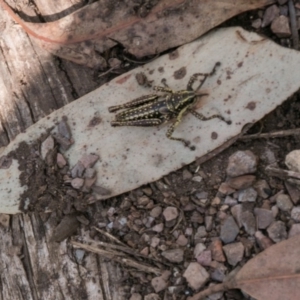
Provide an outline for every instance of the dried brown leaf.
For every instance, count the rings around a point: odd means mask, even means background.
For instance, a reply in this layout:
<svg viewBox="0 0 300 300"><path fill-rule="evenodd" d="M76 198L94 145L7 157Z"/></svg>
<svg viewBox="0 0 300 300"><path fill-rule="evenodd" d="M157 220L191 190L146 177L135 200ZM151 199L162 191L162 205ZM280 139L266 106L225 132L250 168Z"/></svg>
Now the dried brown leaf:
<svg viewBox="0 0 300 300"><path fill-rule="evenodd" d="M190 300L195 300L202 299L209 295L223 290L239 288L258 300L280 300L285 299L294 300L299 299L300 273L299 274L300 266L300 235L294 237L279 243L268 248L247 263L236 275L228 281L208 289L193 296Z"/></svg>
<svg viewBox="0 0 300 300"><path fill-rule="evenodd" d="M242 12L258 8L276 2L272 0L258 0L254 1L244 0L237 1L233 0L161 0L158 5L153 8L146 18L141 18L132 14L124 1L119 1L117 5L113 5L111 1L101 0L86 6L67 16L53 22L45 23L32 23L23 21L4 1L0 0L0 4L26 32L36 39L43 48L56 55L74 62L96 68L102 68L107 65L100 53L115 45L115 41L121 43L130 53L139 57L155 54L191 41L228 19Z"/></svg>

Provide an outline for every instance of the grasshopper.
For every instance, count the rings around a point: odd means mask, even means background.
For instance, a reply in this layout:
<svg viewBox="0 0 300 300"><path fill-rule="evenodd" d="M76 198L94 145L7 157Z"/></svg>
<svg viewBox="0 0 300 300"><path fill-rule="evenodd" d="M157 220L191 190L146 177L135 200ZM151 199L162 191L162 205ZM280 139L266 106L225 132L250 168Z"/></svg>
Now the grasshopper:
<svg viewBox="0 0 300 300"><path fill-rule="evenodd" d="M152 87L156 92L164 92L164 95L160 95L156 93L142 96L124 104L109 107L109 112L114 112L124 108L124 111L120 112L115 115L115 120L111 122L111 126L158 126L172 119L176 119L167 131L166 136L170 139L182 142L185 146L189 146L190 142L184 139L175 137L172 136L176 128L180 123L184 114L189 112L199 119L204 121L209 120L214 118L218 118L228 124L232 124L230 121L226 121L224 117L218 114L206 117L202 114L195 111L192 108L196 101L196 98L208 95L204 93L197 93L204 83L207 77L214 75L217 67L220 66L220 62L217 62L210 73L196 73L192 75L187 85L186 90L174 91L169 88L164 82L165 87L159 86ZM198 76L204 76L196 90L192 87ZM195 149L195 147L190 147L191 151Z"/></svg>

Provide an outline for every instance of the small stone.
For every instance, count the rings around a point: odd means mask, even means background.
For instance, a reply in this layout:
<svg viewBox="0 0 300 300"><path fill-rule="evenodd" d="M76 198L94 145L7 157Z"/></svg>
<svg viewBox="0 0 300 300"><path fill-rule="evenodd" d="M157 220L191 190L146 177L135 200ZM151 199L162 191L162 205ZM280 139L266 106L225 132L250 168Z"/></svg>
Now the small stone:
<svg viewBox="0 0 300 300"><path fill-rule="evenodd" d="M223 282L225 279L226 274L227 272L227 268L224 264L220 263L217 263L213 265L214 261L212 261L211 266L212 267L216 269L211 273L211 279L219 282Z"/></svg>
<svg viewBox="0 0 300 300"><path fill-rule="evenodd" d="M295 222L300 223L300 206L297 206L293 208L291 212L291 217Z"/></svg>
<svg viewBox="0 0 300 300"><path fill-rule="evenodd" d="M175 220L178 216L178 209L176 207L172 207L170 206L166 208L165 208L163 212L163 215L166 221L170 221Z"/></svg>
<svg viewBox="0 0 300 300"><path fill-rule="evenodd" d="M160 239L157 237L152 237L150 245L152 248L156 248L159 244L160 243Z"/></svg>
<svg viewBox="0 0 300 300"><path fill-rule="evenodd" d="M161 206L157 206L155 207L151 210L150 214L153 218L157 218L161 215L162 209L162 207Z"/></svg>
<svg viewBox="0 0 300 300"><path fill-rule="evenodd" d="M264 14L262 23L261 27L265 27L271 24L271 23L275 18L279 16L279 9L277 5L273 5L271 6L270 6L266 9Z"/></svg>
<svg viewBox="0 0 300 300"><path fill-rule="evenodd" d="M286 239L287 237L287 233L285 225L282 221L276 221L268 227L267 231L270 238L276 243Z"/></svg>
<svg viewBox="0 0 300 300"><path fill-rule="evenodd" d="M229 216L221 226L221 232L220 237L222 241L226 244L234 241L239 232L239 229L233 217Z"/></svg>
<svg viewBox="0 0 300 300"><path fill-rule="evenodd" d="M0 223L3 227L7 228L9 227L10 219L10 215L6 214L0 214Z"/></svg>
<svg viewBox="0 0 300 300"><path fill-rule="evenodd" d="M225 182L221 184L218 190L221 194L225 195L229 195L234 193L235 191L236 190L232 188Z"/></svg>
<svg viewBox="0 0 300 300"><path fill-rule="evenodd" d="M195 223L202 224L204 220L203 219L203 218L199 212L198 211L194 211L191 216L191 219L190 219L192 223Z"/></svg>
<svg viewBox="0 0 300 300"><path fill-rule="evenodd" d="M180 263L184 260L183 259L184 251L181 249L172 249L161 252L161 255L171 262Z"/></svg>
<svg viewBox="0 0 300 300"><path fill-rule="evenodd" d="M82 190L84 192L89 192L91 188L94 184L96 181L96 177L92 178L85 178L84 180L84 184Z"/></svg>
<svg viewBox="0 0 300 300"><path fill-rule="evenodd" d="M196 245L194 249L194 256L195 258L201 254L206 248L206 247L203 243L200 243L196 244Z"/></svg>
<svg viewBox="0 0 300 300"><path fill-rule="evenodd" d="M194 235L193 234L193 228L189 227L188 226L185 230L185 235L190 236Z"/></svg>
<svg viewBox="0 0 300 300"><path fill-rule="evenodd" d="M150 198L147 196L141 196L143 197L139 197L137 200L137 206L139 207L143 207L147 206L150 201Z"/></svg>
<svg viewBox="0 0 300 300"><path fill-rule="evenodd" d="M260 249L264 250L266 249L274 244L271 239L270 239L264 235L261 231L257 231L255 234L256 241L260 248Z"/></svg>
<svg viewBox="0 0 300 300"><path fill-rule="evenodd" d="M192 181L200 183L201 182L203 178L200 176L196 176L192 178Z"/></svg>
<svg viewBox="0 0 300 300"><path fill-rule="evenodd" d="M287 3L289 1L287 0L278 0L276 1L280 4L278 5L283 5Z"/></svg>
<svg viewBox="0 0 300 300"><path fill-rule="evenodd" d="M61 120L63 121L59 122L58 127L57 125L58 132L61 136L67 139L71 139L71 137L72 137L70 128L67 122L65 121L67 120Z"/></svg>
<svg viewBox="0 0 300 300"><path fill-rule="evenodd" d="M199 226L197 229L197 230L194 237L195 242L201 241L202 239L203 238L207 236L207 234L206 230L204 226Z"/></svg>
<svg viewBox="0 0 300 300"><path fill-rule="evenodd" d="M288 212L293 208L293 204L289 196L285 194L279 194L276 198L276 203L279 209L283 211Z"/></svg>
<svg viewBox="0 0 300 300"><path fill-rule="evenodd" d="M224 204L231 206L235 206L237 204L237 200L233 198L230 196L226 196L225 201L224 199Z"/></svg>
<svg viewBox="0 0 300 300"><path fill-rule="evenodd" d="M59 168L64 168L62 167L66 166L67 162L63 155L61 153L57 153L57 155L56 162Z"/></svg>
<svg viewBox="0 0 300 300"><path fill-rule="evenodd" d="M207 282L210 276L209 275L205 268L200 265L199 263L195 262L191 262L188 266L183 275L183 277L185 277L188 284L192 289L197 290L204 286L206 282Z"/></svg>
<svg viewBox="0 0 300 300"><path fill-rule="evenodd" d="M87 168L84 173L84 178L91 178L95 177L96 173L96 170L92 168Z"/></svg>
<svg viewBox="0 0 300 300"><path fill-rule="evenodd" d="M226 260L225 256L224 255L223 250L222 243L220 239L215 239L215 240L211 242L208 249L211 250L212 258L212 259L217 261L220 262L225 262Z"/></svg>
<svg viewBox="0 0 300 300"><path fill-rule="evenodd" d="M210 250L206 250L204 251L196 257L198 263L202 265L203 266L210 266L212 259L212 255Z"/></svg>
<svg viewBox="0 0 300 300"><path fill-rule="evenodd" d="M280 38L286 38L290 36L291 34L290 26L288 17L284 16L285 15L280 15L280 16L276 18L272 21L271 28L272 32L278 36Z"/></svg>
<svg viewBox="0 0 300 300"><path fill-rule="evenodd" d="M266 229L274 220L273 212L271 210L260 208L255 208L254 211L255 217L256 215L257 223L257 227L260 229Z"/></svg>
<svg viewBox="0 0 300 300"><path fill-rule="evenodd" d="M160 223L158 224L153 227L152 226L152 231L159 233L163 231L164 227L164 224L162 223Z"/></svg>
<svg viewBox="0 0 300 300"><path fill-rule="evenodd" d="M76 216L77 220L81 223L87 226L88 224L89 226L90 221L83 215L78 215L80 216Z"/></svg>
<svg viewBox="0 0 300 300"><path fill-rule="evenodd" d="M213 222L214 218L211 216L205 216L205 228L207 232L210 232L212 230L213 226Z"/></svg>
<svg viewBox="0 0 300 300"><path fill-rule="evenodd" d="M285 182L285 186L292 201L294 205L297 205L299 203L300 199L300 190L294 185L286 181Z"/></svg>
<svg viewBox="0 0 300 300"><path fill-rule="evenodd" d="M211 206L215 207L219 205L220 205L221 201L222 200L218 197L217 197L213 198L213 199L211 203Z"/></svg>
<svg viewBox="0 0 300 300"><path fill-rule="evenodd" d="M54 140L52 136L50 135L42 142L41 147L41 155L43 160L45 160L48 153L50 151L54 149Z"/></svg>
<svg viewBox="0 0 300 300"><path fill-rule="evenodd" d="M142 190L145 195L150 196L151 196L153 192L151 188L149 187L145 188L142 189Z"/></svg>
<svg viewBox="0 0 300 300"><path fill-rule="evenodd" d="M161 299L158 294L152 293L144 296L144 300L161 300Z"/></svg>
<svg viewBox="0 0 300 300"><path fill-rule="evenodd" d="M83 177L83 174L85 169L83 165L80 161L78 161L75 166L71 169L71 174L72 178L81 177Z"/></svg>
<svg viewBox="0 0 300 300"><path fill-rule="evenodd" d="M81 157L80 162L83 164L84 168L92 168L98 160L99 158L99 156L94 154L86 154Z"/></svg>
<svg viewBox="0 0 300 300"><path fill-rule="evenodd" d="M258 159L251 151L247 150L245 151L238 151L231 155L229 158L228 166L226 170L227 175L231 177L234 177L242 175L250 174L256 172L257 168Z"/></svg>
<svg viewBox="0 0 300 300"><path fill-rule="evenodd" d="M244 245L240 242L236 242L238 243L232 243L224 246L223 249L227 258L228 263L233 266L236 266L238 262L239 262L243 259L244 251Z"/></svg>
<svg viewBox="0 0 300 300"><path fill-rule="evenodd" d="M292 151L286 155L285 162L286 166L291 170L296 172L300 172L300 150L294 150Z"/></svg>
<svg viewBox="0 0 300 300"><path fill-rule="evenodd" d="M296 223L298 224L293 224L290 229L289 232L288 236L289 238L300 234L300 223Z"/></svg>
<svg viewBox="0 0 300 300"><path fill-rule="evenodd" d="M246 232L250 235L254 235L254 234L256 230L256 221L254 216L252 212L248 211L243 211L241 215L241 222Z"/></svg>
<svg viewBox="0 0 300 300"><path fill-rule="evenodd" d="M187 180L192 178L194 176L186 169L184 169L183 172L183 180Z"/></svg>
<svg viewBox="0 0 300 300"><path fill-rule="evenodd" d="M241 217L242 219L243 208L242 204L240 204L233 206L231 209L231 213L235 219L239 228L243 227L242 226L242 224Z"/></svg>
<svg viewBox="0 0 300 300"><path fill-rule="evenodd" d="M181 204L183 206L184 206L188 205L190 200L188 196L182 196L182 198L181 196L179 200Z"/></svg>
<svg viewBox="0 0 300 300"><path fill-rule="evenodd" d="M262 21L259 17L258 19L253 20L251 24L252 27L256 29L259 29L262 25Z"/></svg>
<svg viewBox="0 0 300 300"><path fill-rule="evenodd" d="M102 196L107 196L111 194L111 191L103 187L98 185L94 185L92 188L93 192Z"/></svg>
<svg viewBox="0 0 300 300"><path fill-rule="evenodd" d="M142 300L142 295L138 293L133 293L130 298L129 300Z"/></svg>
<svg viewBox="0 0 300 300"><path fill-rule="evenodd" d="M254 187L258 194L258 196L264 199L266 199L270 197L272 193L272 190L271 190L269 185L266 180L258 180L254 185Z"/></svg>
<svg viewBox="0 0 300 300"><path fill-rule="evenodd" d="M71 182L71 186L75 189L79 189L83 186L84 182L84 179L80 178L74 178Z"/></svg>
<svg viewBox="0 0 300 300"><path fill-rule="evenodd" d="M238 199L239 202L255 202L257 198L257 193L255 189L253 187L249 187L249 188L242 190L239 192Z"/></svg>
<svg viewBox="0 0 300 300"><path fill-rule="evenodd" d="M151 280L151 284L155 291L157 293L167 288L168 284L168 282L161 276L157 277L155 277Z"/></svg>
<svg viewBox="0 0 300 300"><path fill-rule="evenodd" d="M182 235L179 235L176 241L176 243L180 246L186 246L188 243L188 239L184 236L186 235L180 234Z"/></svg>
<svg viewBox="0 0 300 300"><path fill-rule="evenodd" d="M140 252L141 255L148 256L149 254L149 247L144 247Z"/></svg>
<svg viewBox="0 0 300 300"><path fill-rule="evenodd" d="M254 175L243 175L245 176L240 176L228 179L226 182L230 187L237 190L249 188L254 182L256 178Z"/></svg>

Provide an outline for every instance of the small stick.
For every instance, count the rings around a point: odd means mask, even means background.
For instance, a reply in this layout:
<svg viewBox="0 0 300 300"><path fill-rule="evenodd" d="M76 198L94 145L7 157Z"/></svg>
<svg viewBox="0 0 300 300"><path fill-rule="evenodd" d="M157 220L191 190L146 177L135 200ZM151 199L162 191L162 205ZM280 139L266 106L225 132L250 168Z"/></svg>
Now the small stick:
<svg viewBox="0 0 300 300"><path fill-rule="evenodd" d="M120 252L116 251L112 251L112 250L108 251L89 245L74 241L70 241L71 244L76 248L80 248L100 255L124 265L135 268L143 272L149 273L153 273L158 275L162 275L162 270L149 266L138 261L138 262L134 261L134 260L122 257L118 257L120 256L124 256L124 254Z"/></svg>
<svg viewBox="0 0 300 300"><path fill-rule="evenodd" d="M300 173L298 172L291 171L282 169L276 168L269 166L267 168L266 166L266 171L269 175L278 177L285 180L286 179L292 178L295 179L299 179L300 181Z"/></svg>
<svg viewBox="0 0 300 300"><path fill-rule="evenodd" d="M288 2L288 6L290 19L292 36L293 44L293 48L297 50L299 49L299 37L298 33L297 24L296 14L295 7L293 1L294 0L289 0Z"/></svg>
<svg viewBox="0 0 300 300"><path fill-rule="evenodd" d="M112 241L117 243L125 247L127 247L127 245L126 245L120 241L115 237L107 232L104 231L94 226L92 228L94 229L100 233L108 238Z"/></svg>
<svg viewBox="0 0 300 300"><path fill-rule="evenodd" d="M256 134L246 135L239 137L239 140L247 140L261 138L270 138L283 137L293 135L299 135L300 133L300 128L295 128L297 129L292 129L279 131L268 133L260 133Z"/></svg>

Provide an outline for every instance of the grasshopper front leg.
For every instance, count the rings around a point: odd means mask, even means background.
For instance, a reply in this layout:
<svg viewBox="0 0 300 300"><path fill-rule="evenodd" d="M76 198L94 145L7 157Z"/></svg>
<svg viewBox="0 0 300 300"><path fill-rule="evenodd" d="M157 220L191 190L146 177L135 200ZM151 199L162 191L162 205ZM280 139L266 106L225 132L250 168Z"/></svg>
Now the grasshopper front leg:
<svg viewBox="0 0 300 300"><path fill-rule="evenodd" d="M217 114L209 116L210 117L205 117L203 114L199 113L194 110L190 108L187 110L191 113L197 118L203 121L205 121L210 120L214 118L218 118L228 124L231 124L231 121L224 120L226 119L221 115Z"/></svg>

